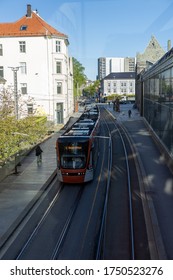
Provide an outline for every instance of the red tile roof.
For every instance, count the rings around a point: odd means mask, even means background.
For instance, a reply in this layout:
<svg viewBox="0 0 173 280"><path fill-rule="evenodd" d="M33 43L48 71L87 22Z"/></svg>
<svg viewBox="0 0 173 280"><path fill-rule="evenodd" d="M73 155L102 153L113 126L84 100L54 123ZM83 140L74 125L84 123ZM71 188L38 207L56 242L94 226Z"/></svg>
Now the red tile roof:
<svg viewBox="0 0 173 280"><path fill-rule="evenodd" d="M67 38L67 35L64 34L58 31L54 28L45 22L36 12L32 12L30 17L25 16L13 23L0 23L0 37L19 37L38 36L43 36L47 35L49 36L54 35L59 37L63 37ZM23 30L20 29L23 27Z"/></svg>

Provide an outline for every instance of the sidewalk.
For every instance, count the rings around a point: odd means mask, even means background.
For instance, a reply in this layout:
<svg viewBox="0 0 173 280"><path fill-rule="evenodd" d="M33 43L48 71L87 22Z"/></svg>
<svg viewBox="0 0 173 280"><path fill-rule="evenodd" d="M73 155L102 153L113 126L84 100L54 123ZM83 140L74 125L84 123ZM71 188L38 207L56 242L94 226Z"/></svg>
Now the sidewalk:
<svg viewBox="0 0 173 280"><path fill-rule="evenodd" d="M18 169L19 173L17 174L13 173L4 179L0 183L0 247L16 226L19 222L23 215L26 211L28 205L33 201L35 196L41 191L45 188L51 179L56 173L56 156L55 149L57 136L58 137L64 130L55 132L50 138L40 145L43 151L42 158L42 162L41 166L37 166L37 161L34 150L23 160L22 164ZM69 127L79 117L78 113L75 113L68 123Z"/></svg>
<svg viewBox="0 0 173 280"><path fill-rule="evenodd" d="M117 112L113 110L113 105L107 105L107 110L109 110L116 119L118 121L128 121L141 120L144 118L142 117L141 117L139 112L138 110L133 108L133 104L120 104L120 112ZM132 113L130 118L129 119L128 112L129 108L130 109Z"/></svg>

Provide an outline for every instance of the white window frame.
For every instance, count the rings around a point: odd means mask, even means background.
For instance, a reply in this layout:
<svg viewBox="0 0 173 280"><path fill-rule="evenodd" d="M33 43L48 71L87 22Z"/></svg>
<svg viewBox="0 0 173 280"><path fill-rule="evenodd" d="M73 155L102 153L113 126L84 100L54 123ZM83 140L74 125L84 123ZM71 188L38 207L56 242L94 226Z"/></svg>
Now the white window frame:
<svg viewBox="0 0 173 280"><path fill-rule="evenodd" d="M56 61L56 74L62 74L62 62L60 61Z"/></svg>
<svg viewBox="0 0 173 280"><path fill-rule="evenodd" d="M57 82L57 92L58 96L60 94L62 94L62 82Z"/></svg>
<svg viewBox="0 0 173 280"><path fill-rule="evenodd" d="M19 49L20 53L26 53L26 42L24 41L19 41Z"/></svg>
<svg viewBox="0 0 173 280"><path fill-rule="evenodd" d="M32 103L28 103L30 104L27 104L27 107L28 115L33 114L33 107L34 107Z"/></svg>
<svg viewBox="0 0 173 280"><path fill-rule="evenodd" d="M61 51L61 41L60 40L56 40L55 44L57 45L55 45L56 53L60 53Z"/></svg>
<svg viewBox="0 0 173 280"><path fill-rule="evenodd" d="M3 56L3 46L4 45L0 44L0 56Z"/></svg>
<svg viewBox="0 0 173 280"><path fill-rule="evenodd" d="M20 62L21 75L22 74L27 74L27 67L26 62Z"/></svg>
<svg viewBox="0 0 173 280"><path fill-rule="evenodd" d="M4 78L4 67L2 66L0 66L0 77ZM2 75L1 76L1 74L2 74Z"/></svg>
<svg viewBox="0 0 173 280"><path fill-rule="evenodd" d="M21 83L21 94L23 95L27 94L27 83Z"/></svg>

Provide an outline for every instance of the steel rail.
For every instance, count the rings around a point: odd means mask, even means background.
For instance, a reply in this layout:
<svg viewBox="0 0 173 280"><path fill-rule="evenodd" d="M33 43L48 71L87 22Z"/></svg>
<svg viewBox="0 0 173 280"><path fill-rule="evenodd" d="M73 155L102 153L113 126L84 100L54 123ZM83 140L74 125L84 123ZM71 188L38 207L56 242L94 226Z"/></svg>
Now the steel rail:
<svg viewBox="0 0 173 280"><path fill-rule="evenodd" d="M67 234L72 221L74 215L76 211L83 192L84 191L84 187L83 189L82 187L78 193L78 194L70 211L63 228L60 235L53 252L50 259L52 260L56 260L61 247L62 247L64 241Z"/></svg>
<svg viewBox="0 0 173 280"><path fill-rule="evenodd" d="M123 130L122 126L120 124L118 125L114 123L114 125L117 129L119 135L122 143L125 156L126 161L127 179L128 194L129 200L129 209L130 225L130 229L131 247L131 257L133 261L135 258L135 249L134 234L134 230L133 215L132 198L131 182L130 177L130 171L128 157L126 146L124 140L120 131L120 127ZM112 119L115 121L115 117L110 113L106 110L111 118Z"/></svg>
<svg viewBox="0 0 173 280"><path fill-rule="evenodd" d="M16 260L19 260L20 259L22 255L25 251L34 237L36 233L44 222L47 217L51 211L51 210L57 201L61 192L63 188L63 186L62 184L60 188L57 193L58 194L56 194L43 215L36 227L35 227L33 231L29 237L27 241L16 258Z"/></svg>
<svg viewBox="0 0 173 280"><path fill-rule="evenodd" d="M129 208L130 220L130 224L131 242L131 252L132 260L136 259L135 258L135 253L134 230L133 215L132 198L131 182L130 177L130 170L129 166L128 157L126 146L124 140L120 131L119 126L123 131L123 129L120 125L120 124L116 126L122 142L125 155L126 161L127 179L128 192L129 198Z"/></svg>
<svg viewBox="0 0 173 280"><path fill-rule="evenodd" d="M111 133L109 128L104 118L104 121L106 125L109 135L109 148L108 165L108 175L106 189L106 194L103 209L102 218L99 235L97 247L96 254L96 260L102 259L101 258L101 253L103 245L104 234L105 230L105 225L107 210L108 199L110 184L111 173L112 165L112 144Z"/></svg>

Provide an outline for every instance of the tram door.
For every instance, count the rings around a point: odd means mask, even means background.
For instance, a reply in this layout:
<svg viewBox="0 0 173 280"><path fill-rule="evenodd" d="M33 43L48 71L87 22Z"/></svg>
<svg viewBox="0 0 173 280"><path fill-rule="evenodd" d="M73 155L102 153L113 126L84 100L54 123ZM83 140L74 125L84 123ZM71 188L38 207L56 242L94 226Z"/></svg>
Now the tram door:
<svg viewBox="0 0 173 280"><path fill-rule="evenodd" d="M62 124L63 122L63 103L57 103L56 105L57 119L57 124Z"/></svg>

